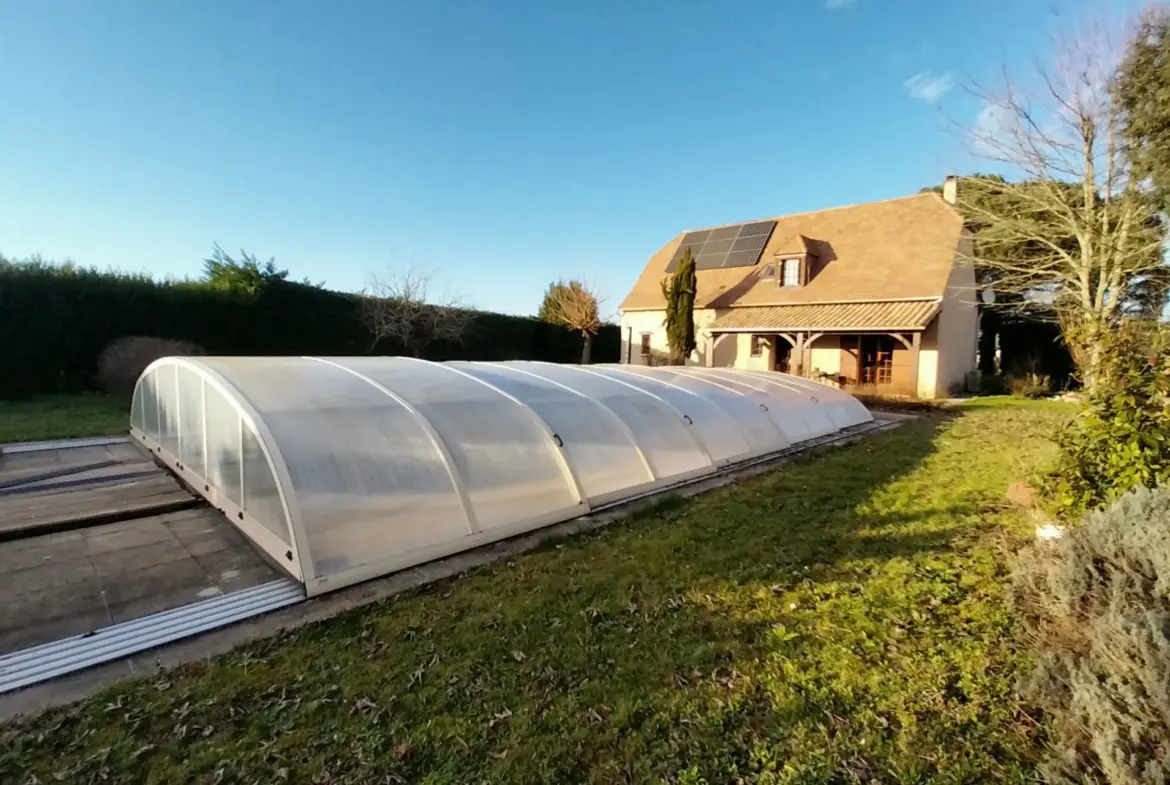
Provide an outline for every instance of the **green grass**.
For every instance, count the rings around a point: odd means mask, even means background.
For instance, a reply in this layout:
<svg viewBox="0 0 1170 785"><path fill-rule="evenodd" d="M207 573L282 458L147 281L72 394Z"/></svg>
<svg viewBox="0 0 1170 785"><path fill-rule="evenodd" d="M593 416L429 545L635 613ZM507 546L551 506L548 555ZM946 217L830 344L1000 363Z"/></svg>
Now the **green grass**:
<svg viewBox="0 0 1170 785"><path fill-rule="evenodd" d="M966 399L954 404L952 408L965 409L999 408L1012 407L1042 411L1061 411L1071 414L1076 411L1076 405L1070 402L1057 399L1041 398L1037 399L1020 396L1001 395L997 396L978 396Z"/></svg>
<svg viewBox="0 0 1170 785"><path fill-rule="evenodd" d="M504 564L489 566L160 677L123 683L73 707L51 711L22 726L0 727L0 782L204 782L787 783L1033 781L1043 730L1015 696L1014 684L1027 663L1004 589L1009 551L1031 533L1024 517L1003 501L1006 487L1052 459L1050 434L1063 406L983 406L925 419L688 501L674 500L593 535L563 540Z"/></svg>
<svg viewBox="0 0 1170 785"><path fill-rule="evenodd" d="M15 402L0 401L0 443L42 440L127 433L129 429L129 405L103 395L56 395Z"/></svg>

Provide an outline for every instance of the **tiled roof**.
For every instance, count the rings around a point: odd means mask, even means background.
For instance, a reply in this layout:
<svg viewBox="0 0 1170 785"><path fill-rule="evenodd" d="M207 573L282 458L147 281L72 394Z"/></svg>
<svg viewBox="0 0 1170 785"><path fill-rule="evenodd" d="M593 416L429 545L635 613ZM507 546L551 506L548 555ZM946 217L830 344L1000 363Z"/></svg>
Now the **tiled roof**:
<svg viewBox="0 0 1170 785"><path fill-rule="evenodd" d="M926 193L908 197L775 218L778 222L758 264L753 267L723 268L697 271L696 308L716 308L803 303L941 297L945 292L963 230L963 222L958 212L935 193ZM656 310L665 307L660 285L668 262L684 236L682 232L653 255L618 310ZM760 280L761 270L779 254L797 252L806 247L812 261L808 283L800 287L780 287L775 280Z"/></svg>
<svg viewBox="0 0 1170 785"><path fill-rule="evenodd" d="M843 303L797 304L793 305L733 308L717 317L711 329L717 332L721 330L781 329L793 330L924 330L939 310L939 299L928 300Z"/></svg>

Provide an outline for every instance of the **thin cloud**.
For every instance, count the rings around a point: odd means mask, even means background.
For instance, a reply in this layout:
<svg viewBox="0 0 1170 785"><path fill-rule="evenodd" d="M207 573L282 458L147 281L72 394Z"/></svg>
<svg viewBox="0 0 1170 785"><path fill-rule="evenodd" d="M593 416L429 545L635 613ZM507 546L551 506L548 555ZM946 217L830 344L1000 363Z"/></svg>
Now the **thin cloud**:
<svg viewBox="0 0 1170 785"><path fill-rule="evenodd" d="M824 0L823 7L827 10L838 10L854 6L857 4L857 0Z"/></svg>
<svg viewBox="0 0 1170 785"><path fill-rule="evenodd" d="M1012 136L1016 127L1011 113L1003 106L989 102L984 104L970 132L972 153L989 158L996 158L1003 155L1005 145Z"/></svg>
<svg viewBox="0 0 1170 785"><path fill-rule="evenodd" d="M932 76L930 72L921 72L907 80L904 84L913 98L929 103L934 103L954 87L955 81L949 72L937 77Z"/></svg>

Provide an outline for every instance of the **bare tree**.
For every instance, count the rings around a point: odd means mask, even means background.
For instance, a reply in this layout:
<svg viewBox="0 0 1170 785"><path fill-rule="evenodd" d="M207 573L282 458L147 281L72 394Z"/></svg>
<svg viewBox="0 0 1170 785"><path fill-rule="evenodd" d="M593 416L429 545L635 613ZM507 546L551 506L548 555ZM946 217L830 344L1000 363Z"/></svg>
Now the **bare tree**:
<svg viewBox="0 0 1170 785"><path fill-rule="evenodd" d="M996 291L1010 295L1004 300L1035 309L1048 307L1059 319L1085 384L1092 386L1100 357L1101 331L1113 328L1124 313L1128 293L1147 279L1160 278L1165 269L1161 251L1163 231L1146 184L1135 177L1121 136L1125 117L1114 101L1119 53L1105 24L1090 24L1078 34L1057 37L1051 67L1037 66L1035 77L1025 85L1006 74L999 89L971 88L984 104L975 128L964 130L973 152L1022 174L1017 183L977 175L970 184L1004 198L965 198L960 187L959 206L980 228L972 261Z"/></svg>
<svg viewBox="0 0 1170 785"><path fill-rule="evenodd" d="M426 347L437 341L460 343L474 319L474 312L456 296L447 294L431 298L432 274L410 267L403 271L388 271L382 274L371 274L367 280L367 286L360 294L360 315L371 335L371 351L383 340L391 339L401 344L406 351L419 358Z"/></svg>
<svg viewBox="0 0 1170 785"><path fill-rule="evenodd" d="M601 328L600 305L601 301L586 284L579 280L562 280L550 284L543 299L538 316L541 320L562 325L581 333L583 339L582 364L590 364L592 339Z"/></svg>

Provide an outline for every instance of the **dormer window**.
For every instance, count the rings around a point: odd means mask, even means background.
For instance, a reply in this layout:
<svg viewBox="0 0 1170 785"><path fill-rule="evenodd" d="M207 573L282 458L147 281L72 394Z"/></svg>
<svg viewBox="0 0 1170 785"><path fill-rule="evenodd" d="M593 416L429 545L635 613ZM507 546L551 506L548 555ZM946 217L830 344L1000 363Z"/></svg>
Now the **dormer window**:
<svg viewBox="0 0 1170 785"><path fill-rule="evenodd" d="M791 258L782 260L781 265L782 272L781 277L781 285L785 287L797 287L801 286L802 278L801 264L802 260L799 258Z"/></svg>

